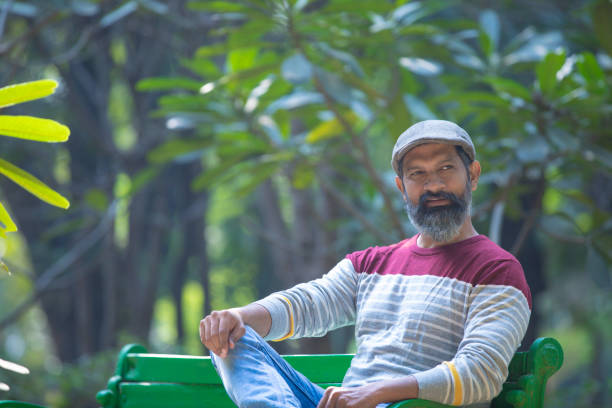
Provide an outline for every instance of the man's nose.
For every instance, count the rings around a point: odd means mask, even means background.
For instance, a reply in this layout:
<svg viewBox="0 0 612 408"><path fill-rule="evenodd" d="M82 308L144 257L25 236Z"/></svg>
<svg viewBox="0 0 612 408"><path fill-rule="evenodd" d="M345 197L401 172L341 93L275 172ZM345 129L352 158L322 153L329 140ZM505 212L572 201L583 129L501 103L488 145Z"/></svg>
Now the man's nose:
<svg viewBox="0 0 612 408"><path fill-rule="evenodd" d="M425 182L424 187L425 190L433 193L437 193L444 190L445 185L442 179L438 175L434 173L435 174L428 174L427 178Z"/></svg>

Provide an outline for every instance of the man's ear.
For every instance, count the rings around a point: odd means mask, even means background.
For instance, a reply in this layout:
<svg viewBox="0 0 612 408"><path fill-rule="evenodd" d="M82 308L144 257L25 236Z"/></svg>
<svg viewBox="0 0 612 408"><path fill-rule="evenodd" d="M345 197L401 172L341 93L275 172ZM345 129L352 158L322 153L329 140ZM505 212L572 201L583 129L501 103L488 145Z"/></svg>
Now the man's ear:
<svg viewBox="0 0 612 408"><path fill-rule="evenodd" d="M481 172L481 167L479 161L475 160L470 164L470 179L472 192L476 190Z"/></svg>
<svg viewBox="0 0 612 408"><path fill-rule="evenodd" d="M406 199L406 194L404 194L404 183L402 183L402 179L396 176L395 177L395 184L400 192L402 193L402 197L404 198L404 202Z"/></svg>

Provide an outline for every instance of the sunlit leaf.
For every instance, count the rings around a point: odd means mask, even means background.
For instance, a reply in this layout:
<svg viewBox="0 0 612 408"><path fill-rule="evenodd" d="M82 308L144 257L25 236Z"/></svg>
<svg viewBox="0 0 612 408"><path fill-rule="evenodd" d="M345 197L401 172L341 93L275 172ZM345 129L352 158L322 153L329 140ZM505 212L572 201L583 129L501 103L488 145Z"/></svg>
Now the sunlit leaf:
<svg viewBox="0 0 612 408"><path fill-rule="evenodd" d="M52 80L38 80L36 81L21 83L0 88L0 108L9 106L45 97L52 94L55 90L57 86L57 82Z"/></svg>
<svg viewBox="0 0 612 408"><path fill-rule="evenodd" d="M267 107L266 112L270 114L280 109L288 110L293 109L307 105L311 104L320 103L324 102L322 95L316 92L297 91L289 95L284 96L280 98L272 103Z"/></svg>
<svg viewBox="0 0 612 408"><path fill-rule="evenodd" d="M30 18L36 17L39 13L39 9L36 5L28 4L32 2L15 1L9 0L2 0L0 3L0 10L1 10L8 6L8 12L12 14Z"/></svg>
<svg viewBox="0 0 612 408"><path fill-rule="evenodd" d="M101 19L99 23L100 27L107 27L112 25L136 11L138 8L138 2L133 0L132 0L125 3L111 12L107 14Z"/></svg>
<svg viewBox="0 0 612 408"><path fill-rule="evenodd" d="M500 27L499 17L495 11L491 10L485 10L480 14L479 19L480 25L486 36L488 40L488 46L483 47L486 55L491 55L497 48L499 43Z"/></svg>
<svg viewBox="0 0 612 408"><path fill-rule="evenodd" d="M198 91L202 86L204 82L191 79L192 78L174 77L151 77L139 81L136 85L136 89L140 91L158 91L165 90L182 89L194 91Z"/></svg>
<svg viewBox="0 0 612 408"><path fill-rule="evenodd" d="M517 49L504 57L503 60L504 64L511 65L522 62L538 61L539 60L552 50L562 45L563 41L563 38L560 32L556 31L542 34L537 34L532 30L524 30L524 37L529 39Z"/></svg>
<svg viewBox="0 0 612 408"><path fill-rule="evenodd" d="M99 12L100 6L90 1L73 0L70 4L72 11L76 14L80 16L84 16L89 17L93 16Z"/></svg>
<svg viewBox="0 0 612 408"><path fill-rule="evenodd" d="M315 143L335 137L340 135L344 133L345 131L342 125L338 119L335 118L328 121L322 122L309 132L305 140L308 143ZM346 121L353 122L357 120L357 119L355 114L352 112L345 117Z"/></svg>
<svg viewBox="0 0 612 408"><path fill-rule="evenodd" d="M416 74L426 76L433 76L437 75L441 73L443 69L441 65L435 62L420 58L404 57L399 59L399 65L405 68Z"/></svg>
<svg viewBox="0 0 612 408"><path fill-rule="evenodd" d="M18 230L16 225L11 218L8 212L5 208L1 202L0 203L0 229L3 233L10 232L14 232Z"/></svg>
<svg viewBox="0 0 612 408"><path fill-rule="evenodd" d="M25 375L30 373L29 369L28 368L18 364L8 361L1 359L0 360L0 368L17 373Z"/></svg>
<svg viewBox="0 0 612 408"><path fill-rule="evenodd" d="M198 11L225 12L240 12L247 11L247 8L243 5L239 3L232 1L189 1L187 4L187 8L191 10Z"/></svg>
<svg viewBox="0 0 612 408"><path fill-rule="evenodd" d="M41 181L32 175L21 169L2 159L0 159L0 174L2 174L23 188L43 201L55 206L66 209L69 208L70 204L68 200L61 195L50 188Z"/></svg>
<svg viewBox="0 0 612 408"><path fill-rule="evenodd" d="M69 139L70 129L64 125L52 120L26 116L16 116L0 115L0 135L36 141L53 143L54 142L63 142Z"/></svg>
<svg viewBox="0 0 612 408"><path fill-rule="evenodd" d="M296 53L285 60L282 64L281 71L283 78L292 83L297 84L303 83L309 81L312 76L312 67L309 61L300 53Z"/></svg>
<svg viewBox="0 0 612 408"><path fill-rule="evenodd" d="M436 119L436 115L432 112L425 102L413 95L405 94L403 97L407 108L416 119L423 120Z"/></svg>
<svg viewBox="0 0 612 408"><path fill-rule="evenodd" d="M252 68L254 65L256 57L259 51L259 47L247 47L233 50L229 53L227 58L228 72L234 73Z"/></svg>

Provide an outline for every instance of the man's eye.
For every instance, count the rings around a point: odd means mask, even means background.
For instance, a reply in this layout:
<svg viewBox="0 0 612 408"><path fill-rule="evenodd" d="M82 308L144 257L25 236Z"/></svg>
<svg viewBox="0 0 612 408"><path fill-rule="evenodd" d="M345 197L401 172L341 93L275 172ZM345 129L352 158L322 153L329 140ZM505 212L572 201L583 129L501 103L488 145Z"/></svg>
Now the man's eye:
<svg viewBox="0 0 612 408"><path fill-rule="evenodd" d="M447 166L443 166L442 169L443 170L450 170L454 167L451 165L445 165Z"/></svg>
<svg viewBox="0 0 612 408"><path fill-rule="evenodd" d="M424 174L423 173L422 171L415 171L410 174L411 177L418 177Z"/></svg>

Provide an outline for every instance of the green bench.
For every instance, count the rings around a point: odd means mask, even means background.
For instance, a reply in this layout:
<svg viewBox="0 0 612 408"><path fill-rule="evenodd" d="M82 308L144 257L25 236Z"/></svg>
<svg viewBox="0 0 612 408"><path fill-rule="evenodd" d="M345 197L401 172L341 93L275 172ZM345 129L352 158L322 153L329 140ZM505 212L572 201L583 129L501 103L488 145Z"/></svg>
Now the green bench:
<svg viewBox="0 0 612 408"><path fill-rule="evenodd" d="M231 407L235 406L226 394L220 379L210 361L210 357L152 354L140 345L127 345L121 350L115 374L108 382L108 388L97 393L97 401L105 408L188 408ZM495 398L491 404L492 408L542 408L547 379L562 366L563 354L560 344L554 338L539 338L531 346L528 352L517 352L510 363L509 376L500 395ZM353 355L296 355L284 357L289 363L312 381L324 387L340 384L351 361ZM389 408L440 408L449 406L423 400L407 400L392 404Z"/></svg>

